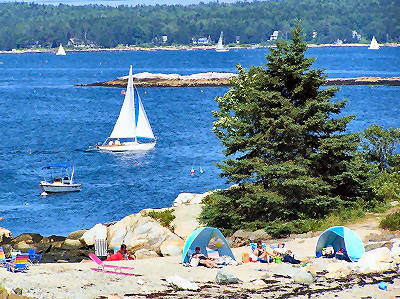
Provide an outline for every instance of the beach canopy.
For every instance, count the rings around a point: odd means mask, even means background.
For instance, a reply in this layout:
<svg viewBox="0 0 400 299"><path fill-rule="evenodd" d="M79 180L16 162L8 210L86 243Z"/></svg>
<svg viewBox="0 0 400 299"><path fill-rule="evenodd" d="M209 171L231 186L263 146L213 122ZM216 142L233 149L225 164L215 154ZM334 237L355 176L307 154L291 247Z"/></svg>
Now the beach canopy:
<svg viewBox="0 0 400 299"><path fill-rule="evenodd" d="M188 263L190 255L194 252L196 247L200 247L200 252L208 257L207 249L219 252L219 256L228 256L235 260L234 256L227 241L220 231L216 228L208 227L203 227L197 229L192 232L190 236L186 240L184 246L182 259L182 263Z"/></svg>
<svg viewBox="0 0 400 299"><path fill-rule="evenodd" d="M70 168L74 165L67 163L55 163L47 165L43 167L42 166L42 170L44 169L61 168Z"/></svg>
<svg viewBox="0 0 400 299"><path fill-rule="evenodd" d="M353 231L346 227L340 226L336 226L328 229L323 232L319 238L317 243L316 250L316 255L320 257L322 253L322 249L331 246L333 247L335 252L339 251L342 247L344 249L346 254L350 261L355 262L359 260L363 255L365 251L363 244L360 238Z"/></svg>

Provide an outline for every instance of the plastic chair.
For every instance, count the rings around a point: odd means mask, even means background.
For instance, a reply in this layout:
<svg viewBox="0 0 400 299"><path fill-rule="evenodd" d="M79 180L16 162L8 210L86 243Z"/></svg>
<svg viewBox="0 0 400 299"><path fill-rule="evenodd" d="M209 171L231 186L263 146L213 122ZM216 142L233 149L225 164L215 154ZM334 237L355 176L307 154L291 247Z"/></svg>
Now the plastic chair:
<svg viewBox="0 0 400 299"><path fill-rule="evenodd" d="M132 270L135 268L131 267L122 266L112 265L106 264L102 261L94 254L90 253L89 256L98 266L98 268L91 268L91 270L98 272L108 273L113 274L118 274L128 276L140 276L140 275L124 272L121 271L124 270ZM114 271L106 271L105 268L110 268L116 270Z"/></svg>
<svg viewBox="0 0 400 299"><path fill-rule="evenodd" d="M35 249L28 249L29 260L33 265L34 263L38 264L42 258L42 254L37 254Z"/></svg>
<svg viewBox="0 0 400 299"><path fill-rule="evenodd" d="M16 258L10 262L7 262L7 270L13 272L26 272L24 271L28 270L29 264L29 255L27 254L18 254L14 257Z"/></svg>
<svg viewBox="0 0 400 299"><path fill-rule="evenodd" d="M3 247L0 247L0 266L6 266L7 260L5 256L5 253Z"/></svg>

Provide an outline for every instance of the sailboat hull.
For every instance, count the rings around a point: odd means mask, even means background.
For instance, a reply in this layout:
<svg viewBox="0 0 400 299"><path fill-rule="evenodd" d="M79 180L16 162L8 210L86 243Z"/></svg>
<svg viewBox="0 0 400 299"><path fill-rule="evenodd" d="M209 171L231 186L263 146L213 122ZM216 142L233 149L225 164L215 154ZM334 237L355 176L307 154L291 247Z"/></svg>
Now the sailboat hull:
<svg viewBox="0 0 400 299"><path fill-rule="evenodd" d="M128 142L123 142L125 143L121 143L121 145L108 145L98 146L98 149L102 151L116 152L137 151L145 151L150 150L154 148L156 143L155 142L149 143Z"/></svg>

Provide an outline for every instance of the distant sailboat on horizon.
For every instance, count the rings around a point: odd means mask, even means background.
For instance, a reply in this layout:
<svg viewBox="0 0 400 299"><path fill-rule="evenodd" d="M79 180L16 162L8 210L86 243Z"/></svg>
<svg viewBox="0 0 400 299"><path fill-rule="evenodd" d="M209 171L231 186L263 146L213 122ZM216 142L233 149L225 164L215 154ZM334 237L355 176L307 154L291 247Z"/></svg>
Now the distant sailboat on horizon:
<svg viewBox="0 0 400 299"><path fill-rule="evenodd" d="M376 36L373 36L370 44L368 48L369 49L378 50L380 47L375 37Z"/></svg>
<svg viewBox="0 0 400 299"><path fill-rule="evenodd" d="M138 92L133 83L132 66L130 66L127 89L125 93L125 97L120 112L119 116L114 126L114 128L110 136L106 139L102 145L97 146L98 149L102 151L120 152L133 151L145 151L154 148L156 140L145 111Z"/></svg>
<svg viewBox="0 0 400 299"><path fill-rule="evenodd" d="M66 53L61 43L56 54L57 55L61 56L65 56L66 54Z"/></svg>
<svg viewBox="0 0 400 299"><path fill-rule="evenodd" d="M229 51L229 49L224 47L223 44L223 31L221 31L219 39L217 45L215 49L218 52L225 52Z"/></svg>

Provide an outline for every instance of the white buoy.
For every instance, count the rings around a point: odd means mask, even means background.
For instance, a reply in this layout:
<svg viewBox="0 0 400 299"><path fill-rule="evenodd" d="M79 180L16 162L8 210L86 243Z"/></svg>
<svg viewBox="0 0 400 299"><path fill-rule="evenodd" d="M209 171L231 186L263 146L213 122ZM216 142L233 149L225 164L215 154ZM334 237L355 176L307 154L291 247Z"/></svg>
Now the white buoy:
<svg viewBox="0 0 400 299"><path fill-rule="evenodd" d="M42 196L47 196L48 194L44 191L39 195Z"/></svg>

